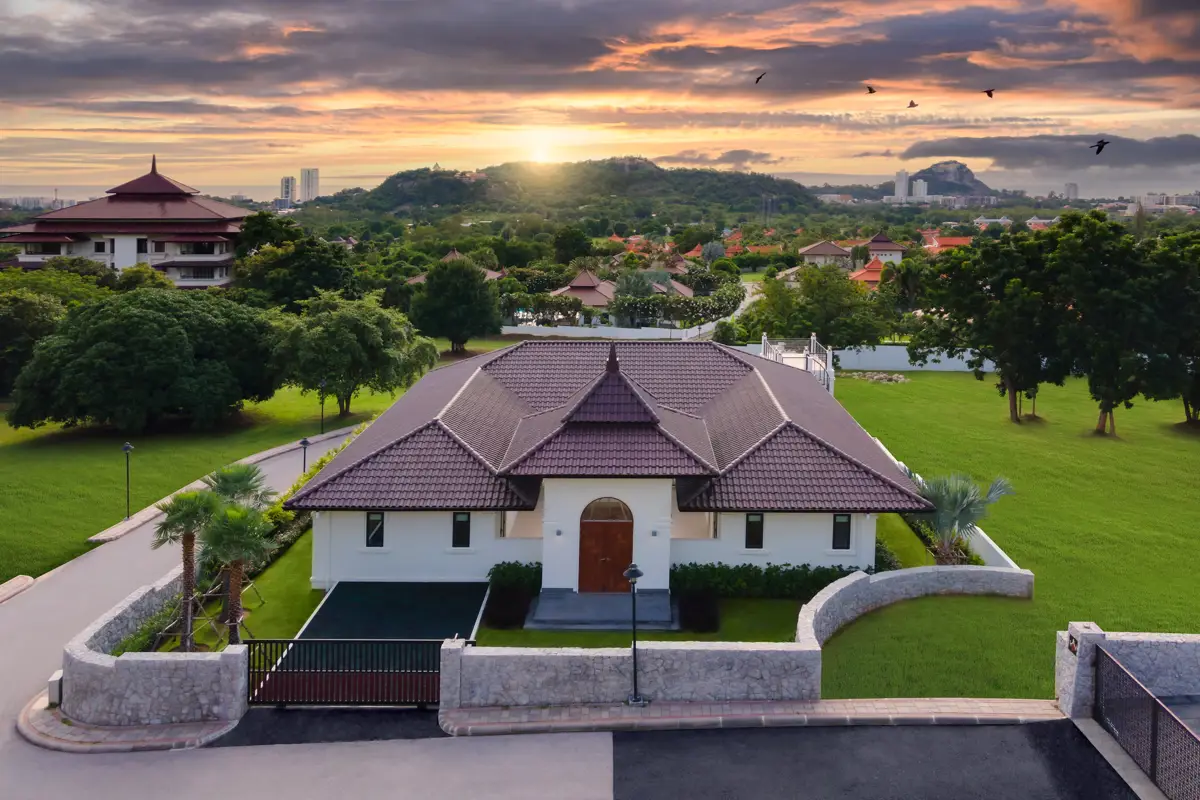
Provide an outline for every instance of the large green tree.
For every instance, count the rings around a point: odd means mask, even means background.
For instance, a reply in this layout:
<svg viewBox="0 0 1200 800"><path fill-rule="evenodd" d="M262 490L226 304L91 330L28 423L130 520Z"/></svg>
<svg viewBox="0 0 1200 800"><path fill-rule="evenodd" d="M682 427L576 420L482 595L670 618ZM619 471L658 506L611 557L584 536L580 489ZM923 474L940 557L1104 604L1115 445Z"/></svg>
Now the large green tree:
<svg viewBox="0 0 1200 800"><path fill-rule="evenodd" d="M452 352L463 352L467 341L474 337L499 333L501 320L498 298L493 286L486 279L485 273L466 258L435 264L427 274L424 289L412 298L411 318L422 334L447 338L450 342Z"/></svg>
<svg viewBox="0 0 1200 800"><path fill-rule="evenodd" d="M270 211L262 211L249 215L244 221L238 239L236 254L238 258L242 258L259 249L269 245L277 247L304 238L304 230L290 217L282 216Z"/></svg>
<svg viewBox="0 0 1200 800"><path fill-rule="evenodd" d="M437 348L430 339L417 335L405 315L381 305L378 293L372 293L360 300L347 300L331 292L322 292L315 299L302 302L303 312L299 317L282 321L276 356L284 371L286 381L300 387L305 392L322 391L337 398L340 415L350 414L352 397L363 387L378 392L392 392L410 385L438 360Z"/></svg>
<svg viewBox="0 0 1200 800"><path fill-rule="evenodd" d="M101 262L82 256L58 256L45 260L42 268L94 278L99 286L110 288L116 288L119 275L117 270Z"/></svg>
<svg viewBox="0 0 1200 800"><path fill-rule="evenodd" d="M591 238L580 228L574 225L565 225L555 234L554 239L555 261L565 264L576 258L582 256L587 256L591 254Z"/></svg>
<svg viewBox="0 0 1200 800"><path fill-rule="evenodd" d="M142 288L175 289L174 283L161 272L145 264L138 265L121 270L115 286L118 291L131 291Z"/></svg>
<svg viewBox="0 0 1200 800"><path fill-rule="evenodd" d="M109 289L99 286L95 277L83 276L62 271L41 269L27 271L20 268L11 268L0 271L0 291L25 290L39 294L54 297L66 306L70 306L102 298L111 293Z"/></svg>
<svg viewBox="0 0 1200 800"><path fill-rule="evenodd" d="M65 314L63 304L53 296L39 294L23 289L0 291L0 397L8 396L21 369L30 359L37 341L52 333Z"/></svg>
<svg viewBox="0 0 1200 800"><path fill-rule="evenodd" d="M328 243L312 236L278 245L265 245L254 254L237 262L235 269L235 286L242 289L263 291L277 305L281 305L290 311L298 311L300 302L315 296L321 290L331 290L353 295L359 291L358 281L347 250L340 245Z"/></svg>
<svg viewBox="0 0 1200 800"><path fill-rule="evenodd" d="M183 415L197 427L210 427L246 403L268 399L280 384L280 375L271 358L272 327L267 314L206 292L138 290L72 308L54 333L40 340L16 381L8 421L15 427L35 427L47 422L112 424L124 431L137 432L166 415Z"/></svg>
<svg viewBox="0 0 1200 800"><path fill-rule="evenodd" d="M888 331L883 319L873 302L870 292L864 284L850 280L848 273L836 264L803 267L799 270L798 291L800 295L800 317L803 327L792 335L814 334L823 345L836 348L878 345Z"/></svg>
<svg viewBox="0 0 1200 800"><path fill-rule="evenodd" d="M945 356L963 357L981 381L988 361L994 365L999 393L1007 398L1011 422L1021 422L1018 395L1035 397L1040 383L1062 383L1070 372L1073 362L1060 341L1071 322L1066 310L1063 277L1047 259L1056 246L1056 234L1047 233L1006 235L999 240L981 239L975 247L959 248L939 257L935 270L927 275L922 295L924 313L907 349L912 362L922 365Z"/></svg>

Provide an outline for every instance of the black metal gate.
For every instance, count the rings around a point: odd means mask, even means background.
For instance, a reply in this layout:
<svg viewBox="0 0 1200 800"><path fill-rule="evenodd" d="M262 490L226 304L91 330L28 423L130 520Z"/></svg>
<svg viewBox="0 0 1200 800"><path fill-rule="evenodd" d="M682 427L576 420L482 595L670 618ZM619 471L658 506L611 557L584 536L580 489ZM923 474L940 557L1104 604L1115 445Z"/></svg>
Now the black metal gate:
<svg viewBox="0 0 1200 800"><path fill-rule="evenodd" d="M351 640L317 639L278 640L256 639L248 641L248 700L251 705L430 705L438 703L440 695L440 652L443 640Z"/></svg>
<svg viewBox="0 0 1200 800"><path fill-rule="evenodd" d="M1096 656L1094 717L1114 738L1170 800L1200 800L1200 739L1164 704L1102 647L1098 646Z"/></svg>

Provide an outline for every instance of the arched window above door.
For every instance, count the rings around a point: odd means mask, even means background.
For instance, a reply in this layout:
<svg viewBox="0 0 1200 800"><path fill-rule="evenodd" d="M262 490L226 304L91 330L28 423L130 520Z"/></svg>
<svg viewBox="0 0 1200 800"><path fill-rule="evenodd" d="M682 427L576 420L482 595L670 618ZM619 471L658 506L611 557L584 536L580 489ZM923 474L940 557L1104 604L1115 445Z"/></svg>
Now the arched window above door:
<svg viewBox="0 0 1200 800"><path fill-rule="evenodd" d="M620 500L610 497L604 497L592 501L584 510L581 516L581 521L632 521L633 517L629 508Z"/></svg>

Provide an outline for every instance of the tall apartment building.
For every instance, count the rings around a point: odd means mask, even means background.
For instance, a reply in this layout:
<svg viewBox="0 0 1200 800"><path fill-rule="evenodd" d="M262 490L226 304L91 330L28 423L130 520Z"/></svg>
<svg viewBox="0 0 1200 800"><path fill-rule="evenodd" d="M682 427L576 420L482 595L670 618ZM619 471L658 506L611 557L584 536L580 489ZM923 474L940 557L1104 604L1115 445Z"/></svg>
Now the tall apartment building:
<svg viewBox="0 0 1200 800"><path fill-rule="evenodd" d="M308 202L313 200L320 196L319 185L319 169L315 168L301 168L299 202Z"/></svg>
<svg viewBox="0 0 1200 800"><path fill-rule="evenodd" d="M299 199L297 192L297 182L295 177L288 176L282 178L280 184L280 194L279 199L289 205Z"/></svg>
<svg viewBox="0 0 1200 800"><path fill-rule="evenodd" d="M906 170L900 170L896 173L895 180L895 185L894 196L897 198L907 198L909 195L909 176Z"/></svg>
<svg viewBox="0 0 1200 800"><path fill-rule="evenodd" d="M917 179L912 182L912 196L916 198L924 198L928 196L928 185L925 180Z"/></svg>
<svg viewBox="0 0 1200 800"><path fill-rule="evenodd" d="M1067 182L1064 191L1065 198L1069 201L1077 200L1079 197L1079 191L1078 184L1073 182Z"/></svg>

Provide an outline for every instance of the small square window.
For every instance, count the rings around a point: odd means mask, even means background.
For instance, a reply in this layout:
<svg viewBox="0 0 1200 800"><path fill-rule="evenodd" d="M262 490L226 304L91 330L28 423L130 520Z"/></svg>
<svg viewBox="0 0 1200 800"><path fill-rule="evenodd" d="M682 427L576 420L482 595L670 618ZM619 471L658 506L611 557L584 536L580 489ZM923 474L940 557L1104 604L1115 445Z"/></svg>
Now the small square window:
<svg viewBox="0 0 1200 800"><path fill-rule="evenodd" d="M162 241L154 241L154 253L166 253L166 242Z"/></svg>
<svg viewBox="0 0 1200 800"><path fill-rule="evenodd" d="M762 549L764 540L764 526L762 514L746 514L745 549Z"/></svg>
<svg viewBox="0 0 1200 800"><path fill-rule="evenodd" d="M384 544L384 521L385 515L381 512L368 512L366 519L366 547L371 548L381 548Z"/></svg>
<svg viewBox="0 0 1200 800"><path fill-rule="evenodd" d="M457 548L470 548L470 513L466 512L455 512L453 516L452 539L452 547Z"/></svg>
<svg viewBox="0 0 1200 800"><path fill-rule="evenodd" d="M847 514L834 514L832 541L832 550L851 550L851 517Z"/></svg>
<svg viewBox="0 0 1200 800"><path fill-rule="evenodd" d="M106 242L103 240L97 240L93 242L94 248L94 253L101 254L106 253Z"/></svg>
<svg viewBox="0 0 1200 800"><path fill-rule="evenodd" d="M148 239L142 238L138 238L136 241L136 254L144 254L148 253Z"/></svg>

